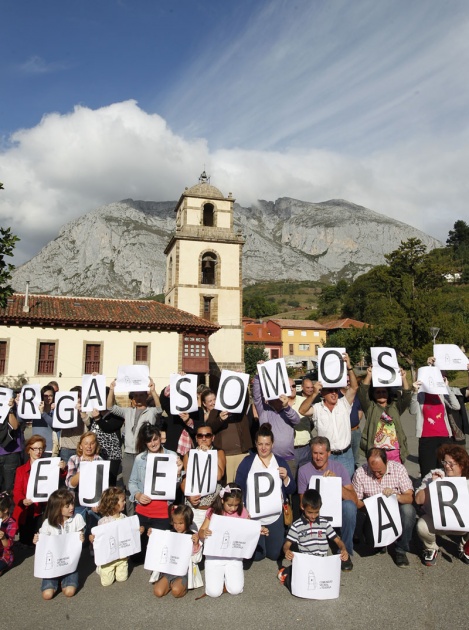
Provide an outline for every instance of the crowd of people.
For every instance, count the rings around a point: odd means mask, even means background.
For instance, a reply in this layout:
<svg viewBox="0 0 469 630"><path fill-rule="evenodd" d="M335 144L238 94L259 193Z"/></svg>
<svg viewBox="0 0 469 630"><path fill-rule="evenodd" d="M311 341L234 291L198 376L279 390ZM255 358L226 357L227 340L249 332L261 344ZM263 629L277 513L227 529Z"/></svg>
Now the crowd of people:
<svg viewBox="0 0 469 630"><path fill-rule="evenodd" d="M171 593L176 599L203 585L199 564L204 563L205 594L216 598L224 592L239 594L243 589L245 564L237 558L202 557L204 541L211 536L211 516L251 519L253 501L248 480L253 473L269 473L279 486L273 513L259 518L262 532L251 560L256 562L268 558L278 563L278 579L291 589L291 565L297 552L316 555L339 554L342 572L352 571L354 547L360 543L381 554L387 549L376 545L365 499L377 495L396 496L403 530L392 547L396 567L408 567L411 538L420 541L423 564L430 567L438 561L439 545L431 508L429 487L435 480L453 477L466 478L469 488L469 456L465 447L465 435L469 433L469 424L465 404L469 397L469 388L455 389L445 380L447 393L443 396L420 392L420 381L409 384L405 370L401 370L402 387L373 387L371 366L359 384L347 353L343 355L348 385L342 388L325 386L305 377L300 396L290 378L290 393L273 400L264 400L258 375L252 381L252 400L247 396L240 414L215 409L216 393L204 385L198 387L198 409L192 413L171 414L169 385L158 394L151 378L147 392L129 393L129 406L116 404L114 380L107 390L107 410L81 412L81 387L72 388L78 392L78 426L58 431L53 427L57 382L51 382L41 390L40 418L32 421L30 438L24 443L25 421L19 416L14 398L0 432L0 575L14 566L15 545L34 546L41 536L79 532L83 543L93 555L93 528L134 515L138 516L142 552L131 559L136 563L143 562L149 537L156 530L168 530L192 537L192 557L187 577L152 572L153 593L159 598ZM175 501L158 500L145 494L145 472L149 454L173 454L177 462L177 490ZM217 451L216 489L211 494L200 496L184 495L190 451ZM32 464L43 457L59 457L59 486L46 503L34 502L26 497ZM104 491L97 507L81 506L78 499L81 463L109 460L109 487ZM340 477L342 492L342 526L337 532L321 513L322 498L311 482L320 477ZM407 409L415 418L421 480L416 490L405 466L409 451L401 417ZM60 578L42 580L42 597L48 601L60 590L69 597L74 595L80 582L76 571ZM123 558L97 568L103 587L128 578L128 559ZM469 532L456 532L460 559L469 565ZM367 459L361 466L359 448Z"/></svg>

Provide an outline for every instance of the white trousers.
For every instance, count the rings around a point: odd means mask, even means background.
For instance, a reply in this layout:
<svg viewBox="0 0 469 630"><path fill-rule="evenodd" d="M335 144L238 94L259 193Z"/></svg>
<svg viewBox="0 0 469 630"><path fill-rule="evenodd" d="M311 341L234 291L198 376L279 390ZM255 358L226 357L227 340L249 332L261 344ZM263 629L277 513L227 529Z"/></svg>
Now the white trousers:
<svg viewBox="0 0 469 630"><path fill-rule="evenodd" d="M242 593L244 585L244 574L242 560L238 559L211 557L213 556L206 556L205 561L205 578L206 594L211 597L219 597L223 592L224 585L228 593L235 595Z"/></svg>

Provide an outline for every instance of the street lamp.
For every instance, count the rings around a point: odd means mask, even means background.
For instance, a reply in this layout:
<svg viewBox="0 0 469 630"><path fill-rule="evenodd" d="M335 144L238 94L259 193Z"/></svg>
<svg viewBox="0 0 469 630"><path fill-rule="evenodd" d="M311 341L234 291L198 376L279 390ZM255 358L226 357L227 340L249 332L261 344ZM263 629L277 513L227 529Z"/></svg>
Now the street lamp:
<svg viewBox="0 0 469 630"><path fill-rule="evenodd" d="M433 344L435 344L436 336L437 338L440 329L436 327L430 327L430 329L429 329L433 339Z"/></svg>

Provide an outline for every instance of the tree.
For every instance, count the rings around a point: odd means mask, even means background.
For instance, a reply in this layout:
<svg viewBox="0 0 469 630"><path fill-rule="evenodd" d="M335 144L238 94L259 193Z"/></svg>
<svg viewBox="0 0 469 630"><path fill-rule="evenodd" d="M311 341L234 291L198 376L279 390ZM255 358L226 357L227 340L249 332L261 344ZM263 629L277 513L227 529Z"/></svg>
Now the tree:
<svg viewBox="0 0 469 630"><path fill-rule="evenodd" d="M244 354L245 366L246 373L250 374L253 378L257 373L257 365L258 361L262 360L264 361L268 360L268 355L266 351L264 345L245 345L245 350Z"/></svg>
<svg viewBox="0 0 469 630"><path fill-rule="evenodd" d="M449 231L448 239L447 239L446 243L448 247L452 247L455 251L463 247L469 247L469 226L466 222L462 220L457 220L454 225L454 229Z"/></svg>
<svg viewBox="0 0 469 630"><path fill-rule="evenodd" d="M9 283L12 277L12 273L15 267L12 264L5 261L5 257L12 256L15 245L20 239L11 232L11 228L0 228L0 307L4 308L7 303L7 298L13 293L13 289Z"/></svg>

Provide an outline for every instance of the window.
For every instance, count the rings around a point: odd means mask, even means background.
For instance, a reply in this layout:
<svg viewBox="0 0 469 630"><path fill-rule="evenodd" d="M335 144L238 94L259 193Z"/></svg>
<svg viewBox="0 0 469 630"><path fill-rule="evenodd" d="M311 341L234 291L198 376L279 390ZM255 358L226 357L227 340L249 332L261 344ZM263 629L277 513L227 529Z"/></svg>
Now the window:
<svg viewBox="0 0 469 630"><path fill-rule="evenodd" d="M273 359L278 359L279 357L279 350L277 349L271 349L270 354L270 358Z"/></svg>
<svg viewBox="0 0 469 630"><path fill-rule="evenodd" d="M86 344L85 349L85 357L84 374L91 374L95 372L99 373L101 371L100 367L101 355L101 344Z"/></svg>
<svg viewBox="0 0 469 630"><path fill-rule="evenodd" d="M149 346L147 345L135 345L135 352L134 363L137 364L148 364L148 356Z"/></svg>
<svg viewBox="0 0 469 630"><path fill-rule="evenodd" d="M56 344L53 342L39 342L39 354L37 372L39 374L55 374L55 360Z"/></svg>
<svg viewBox="0 0 469 630"><path fill-rule="evenodd" d="M299 350L302 351L309 351L310 349L310 344L299 344Z"/></svg>
<svg viewBox="0 0 469 630"><path fill-rule="evenodd" d="M182 369L188 373L201 373L209 371L209 361L208 342L207 337L200 335L190 335L188 334L183 336Z"/></svg>
<svg viewBox="0 0 469 630"><path fill-rule="evenodd" d="M301 336L306 337L307 335L307 331L301 331Z"/></svg>
<svg viewBox="0 0 469 630"><path fill-rule="evenodd" d="M203 297L203 315L204 319L211 320L211 306L213 298L211 297Z"/></svg>
<svg viewBox="0 0 469 630"><path fill-rule="evenodd" d="M214 225L214 208L213 204L209 203L206 203L203 208L203 224L204 226L213 227Z"/></svg>
<svg viewBox="0 0 469 630"><path fill-rule="evenodd" d="M294 336L294 331L292 330L288 330L287 333L288 336Z"/></svg>
<svg viewBox="0 0 469 630"><path fill-rule="evenodd" d="M202 261L202 284L215 285L215 267L217 263L217 258L215 254L211 253L208 253L203 256Z"/></svg>
<svg viewBox="0 0 469 630"><path fill-rule="evenodd" d="M0 341L0 374L5 374L6 370L7 348L7 341Z"/></svg>
<svg viewBox="0 0 469 630"><path fill-rule="evenodd" d="M316 337L320 336L318 331L314 331L314 333L313 333L315 337Z"/></svg>
<svg viewBox="0 0 469 630"><path fill-rule="evenodd" d="M294 344L289 344L289 355L293 355L294 353Z"/></svg>

